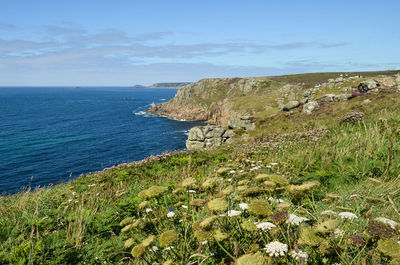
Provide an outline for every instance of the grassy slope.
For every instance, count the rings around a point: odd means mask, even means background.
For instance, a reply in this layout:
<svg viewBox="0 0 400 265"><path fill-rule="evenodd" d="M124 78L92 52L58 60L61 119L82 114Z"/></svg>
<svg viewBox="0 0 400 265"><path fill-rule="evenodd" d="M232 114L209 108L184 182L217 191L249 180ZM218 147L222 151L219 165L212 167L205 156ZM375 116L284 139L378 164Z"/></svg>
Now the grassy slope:
<svg viewBox="0 0 400 265"><path fill-rule="evenodd" d="M291 116L280 114L273 117L265 116L258 129L250 134L250 140L213 150L174 154L148 160L142 163L126 165L84 176L67 184L0 198L0 264L97 264L112 263L153 264L171 259L176 264L186 264L191 261L205 260L203 264L229 263L244 254L260 252L268 256L262 248L270 241L277 240L289 245L289 250L298 247L309 253L309 264L332 264L337 261L343 264L387 264L397 258L382 248L383 237L365 230L373 218L382 216L399 221L400 197L400 142L398 132L400 113L400 101L397 92L389 91L355 98L348 102L326 104L313 114L307 116L296 110ZM211 237L218 230L204 231L209 242L199 247L200 238L196 221L215 214L205 206L195 210L188 202L199 197L208 201L222 196L226 198L230 209L240 210L238 202L250 203L253 199L279 198L291 203L288 209L278 207L278 203L270 202L273 213L285 211L311 219L307 224L291 227L282 222L277 229L264 233L245 231L240 224L249 219L253 221L274 221L270 215L258 219L254 213L247 212L236 218L218 217L219 231L219 241ZM344 231L344 235L335 237L333 233L312 234L312 240L304 235L307 228L329 218L322 216L321 212L328 209L338 212L351 211L359 217L351 222L339 219L338 228ZM319 181L320 185L311 192L290 193L290 185L280 189L268 190L254 179L260 173L284 175L292 185L299 185L307 181ZM149 249L139 258L132 258L131 249L151 234L159 237L151 244L160 247L159 235L168 230L178 231L179 241L172 243L174 249L152 253ZM168 187L168 192L158 198L149 199L149 204L144 208L152 208L153 212L147 213L138 205L146 199L138 197L138 193L154 184ZM337 121L350 110L362 111L366 114L364 121L351 124L341 124ZM137 220L145 216L145 222L138 228L122 234L119 223L127 217L132 217ZM196 193L172 192L188 177L194 177ZM297 263L290 256L268 259L269 264L292 264ZM211 189L200 189L201 183L214 177L221 177ZM214 171L222 167L230 167L236 173L218 176ZM358 246L351 243L350 236L362 236L366 245ZM167 207L175 205L177 209L173 218L167 218ZM399 231L389 230L395 243L400 240ZM133 238L133 245L125 248L124 243L129 238ZM374 185L367 177L378 179L383 183ZM327 199L328 192L340 195L335 199ZM226 188L232 186L233 196L227 196ZM231 240L223 240L223 233L229 233ZM373 103L366 104L362 101L369 97ZM189 205L188 209L180 208L179 203ZM271 162L279 164L270 167ZM190 256L197 253L204 256ZM323 235L327 240L319 240Z"/></svg>

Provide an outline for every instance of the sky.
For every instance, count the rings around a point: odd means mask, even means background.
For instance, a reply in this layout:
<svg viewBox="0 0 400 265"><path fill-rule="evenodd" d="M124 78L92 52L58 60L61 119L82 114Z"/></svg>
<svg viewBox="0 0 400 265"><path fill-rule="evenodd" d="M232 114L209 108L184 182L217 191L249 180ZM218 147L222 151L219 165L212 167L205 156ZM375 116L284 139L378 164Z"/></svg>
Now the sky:
<svg viewBox="0 0 400 265"><path fill-rule="evenodd" d="M193 81L210 77L229 77L262 76L314 72L387 70L400 68L400 15L400 1L338 0L333 1L289 0L159 0L24 0L0 0L0 86L129 86L137 84L148 85L157 82L174 82Z"/></svg>

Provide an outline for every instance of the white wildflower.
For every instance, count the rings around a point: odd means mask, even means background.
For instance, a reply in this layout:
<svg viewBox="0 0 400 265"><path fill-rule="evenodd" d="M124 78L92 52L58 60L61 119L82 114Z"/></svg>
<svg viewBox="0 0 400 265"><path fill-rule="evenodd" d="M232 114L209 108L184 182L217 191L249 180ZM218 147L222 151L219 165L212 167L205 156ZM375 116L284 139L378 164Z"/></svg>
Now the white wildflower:
<svg viewBox="0 0 400 265"><path fill-rule="evenodd" d="M77 193L76 192L72 192L72 194L74 197Z"/></svg>
<svg viewBox="0 0 400 265"><path fill-rule="evenodd" d="M167 247L163 250L170 250L174 248L173 246L168 246L170 247Z"/></svg>
<svg viewBox="0 0 400 265"><path fill-rule="evenodd" d="M331 210L328 210L321 212L321 216L322 215L337 216L337 213Z"/></svg>
<svg viewBox="0 0 400 265"><path fill-rule="evenodd" d="M375 221L388 225L393 229L396 229L397 226L400 226L400 223L394 221L390 219L383 217L377 217L379 218L375 218Z"/></svg>
<svg viewBox="0 0 400 265"><path fill-rule="evenodd" d="M228 216L231 217L239 216L241 213L241 211L233 210L229 210L227 213Z"/></svg>
<svg viewBox="0 0 400 265"><path fill-rule="evenodd" d="M358 218L354 213L348 212L342 212L338 214L342 219L346 219L351 220Z"/></svg>
<svg viewBox="0 0 400 265"><path fill-rule="evenodd" d="M150 251L155 252L156 252L160 249L156 246L153 246Z"/></svg>
<svg viewBox="0 0 400 265"><path fill-rule="evenodd" d="M232 180L232 178L229 178L228 181L231 182Z"/></svg>
<svg viewBox="0 0 400 265"><path fill-rule="evenodd" d="M266 168L272 168L272 166L268 165L267 164Z"/></svg>
<svg viewBox="0 0 400 265"><path fill-rule="evenodd" d="M269 255L270 256L277 256L275 257L281 256L285 256L288 250L288 245L282 243L277 241L274 241L266 245L266 247L264 248Z"/></svg>
<svg viewBox="0 0 400 265"><path fill-rule="evenodd" d="M205 245L209 242L206 240L202 241L200 243L201 245Z"/></svg>
<svg viewBox="0 0 400 265"><path fill-rule="evenodd" d="M299 249L297 252L294 250L291 251L290 254L295 260L300 261L302 259L304 260L302 261L307 261L308 257L308 254L304 251Z"/></svg>
<svg viewBox="0 0 400 265"><path fill-rule="evenodd" d="M336 228L333 233L336 238L339 238L344 236L344 231L338 228Z"/></svg>
<svg viewBox="0 0 400 265"><path fill-rule="evenodd" d="M351 197L349 198L356 198L360 196L357 194L353 194L349 196Z"/></svg>
<svg viewBox="0 0 400 265"><path fill-rule="evenodd" d="M243 173L244 171L245 170L240 170L239 173Z"/></svg>
<svg viewBox="0 0 400 265"><path fill-rule="evenodd" d="M96 184L89 184L88 186L89 188L92 187L96 186Z"/></svg>
<svg viewBox="0 0 400 265"><path fill-rule="evenodd" d="M223 217L227 216L225 215L227 214L221 214L218 216Z"/></svg>
<svg viewBox="0 0 400 265"><path fill-rule="evenodd" d="M248 208L248 204L246 203L239 203L239 208L241 208L243 210L247 210Z"/></svg>
<svg viewBox="0 0 400 265"><path fill-rule="evenodd" d="M196 191L194 190L189 190L186 192L191 193L196 193Z"/></svg>
<svg viewBox="0 0 400 265"><path fill-rule="evenodd" d="M279 164L278 163L272 162L270 164L271 166L275 166Z"/></svg>
<svg viewBox="0 0 400 265"><path fill-rule="evenodd" d="M230 173L233 174L237 171L234 170L230 170Z"/></svg>
<svg viewBox="0 0 400 265"><path fill-rule="evenodd" d="M170 218L174 217L175 213L173 212L168 212L167 217Z"/></svg>
<svg viewBox="0 0 400 265"><path fill-rule="evenodd" d="M147 213L152 212L152 209L150 208L146 208L145 211Z"/></svg>
<svg viewBox="0 0 400 265"><path fill-rule="evenodd" d="M293 225L298 225L296 226L300 225L300 223L307 221L309 221L309 219L304 217L300 217L296 215L292 214L289 214L286 223Z"/></svg>
<svg viewBox="0 0 400 265"><path fill-rule="evenodd" d="M260 223L255 226L263 231L270 230L276 227L276 225L270 222L262 222L264 223Z"/></svg>
<svg viewBox="0 0 400 265"><path fill-rule="evenodd" d="M72 202L72 199L70 199L69 198L68 203Z"/></svg>
<svg viewBox="0 0 400 265"><path fill-rule="evenodd" d="M188 206L184 205L180 206L185 209L188 209Z"/></svg>

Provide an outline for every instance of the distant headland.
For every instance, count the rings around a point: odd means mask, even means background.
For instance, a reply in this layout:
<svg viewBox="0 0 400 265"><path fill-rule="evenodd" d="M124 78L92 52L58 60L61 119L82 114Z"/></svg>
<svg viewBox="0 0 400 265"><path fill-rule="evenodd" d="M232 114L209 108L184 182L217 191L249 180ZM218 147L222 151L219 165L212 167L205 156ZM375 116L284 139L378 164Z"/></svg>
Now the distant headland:
<svg viewBox="0 0 400 265"><path fill-rule="evenodd" d="M180 87L193 83L191 82L167 82L165 83L155 83L149 86L146 86L138 84L133 86L133 88L162 88L177 89Z"/></svg>

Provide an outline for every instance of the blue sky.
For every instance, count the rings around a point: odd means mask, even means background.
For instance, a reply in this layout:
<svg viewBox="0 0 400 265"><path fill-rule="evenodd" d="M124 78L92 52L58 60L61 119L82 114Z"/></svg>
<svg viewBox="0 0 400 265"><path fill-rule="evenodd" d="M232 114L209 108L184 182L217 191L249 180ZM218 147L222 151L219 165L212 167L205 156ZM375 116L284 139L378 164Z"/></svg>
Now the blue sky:
<svg viewBox="0 0 400 265"><path fill-rule="evenodd" d="M108 86L119 85L150 84L156 82L193 81L208 77L258 76L313 72L400 69L400 35L399 31L400 19L400 1L344 1L340 0L330 1L289 0L273 1L201 0L181 0L140 1L130 0L34 0L0 0L0 86L33 85L85 86L94 85Z"/></svg>

